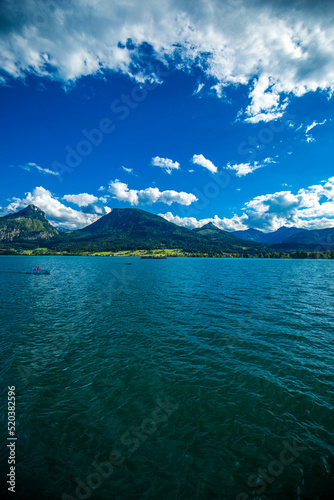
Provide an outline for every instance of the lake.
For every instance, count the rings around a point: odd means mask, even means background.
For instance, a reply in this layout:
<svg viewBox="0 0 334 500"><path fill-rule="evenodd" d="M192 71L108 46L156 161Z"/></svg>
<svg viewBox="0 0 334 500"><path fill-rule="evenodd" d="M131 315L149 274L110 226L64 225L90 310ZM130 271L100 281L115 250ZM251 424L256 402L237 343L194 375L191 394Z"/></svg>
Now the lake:
<svg viewBox="0 0 334 500"><path fill-rule="evenodd" d="M1 256L0 261L1 300L1 392L6 402L8 386L16 386L16 498L63 499L237 499L329 499L334 490L334 337L334 261L308 260L170 258L166 260L144 260L137 258L49 257ZM7 481L9 447L1 449L2 483ZM51 271L50 275L35 276L21 273L38 265ZM2 444L7 442L7 407L2 406Z"/></svg>

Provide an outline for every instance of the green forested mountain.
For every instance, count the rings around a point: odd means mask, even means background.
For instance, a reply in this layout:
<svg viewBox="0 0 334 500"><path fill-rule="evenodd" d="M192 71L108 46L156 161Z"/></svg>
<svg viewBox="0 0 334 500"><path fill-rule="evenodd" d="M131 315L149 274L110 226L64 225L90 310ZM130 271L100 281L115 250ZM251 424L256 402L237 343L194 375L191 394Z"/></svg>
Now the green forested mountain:
<svg viewBox="0 0 334 500"><path fill-rule="evenodd" d="M282 243L286 243L295 242L309 244L315 244L334 245L334 228L326 228L328 229L310 230L303 230L285 239Z"/></svg>
<svg viewBox="0 0 334 500"><path fill-rule="evenodd" d="M300 250L319 251L323 251L330 250L334 248L334 228L325 228L327 229L311 230L302 230L295 234L287 238L280 244L274 247L281 250Z"/></svg>
<svg viewBox="0 0 334 500"><path fill-rule="evenodd" d="M264 238L261 240L265 243L269 245L273 245L275 244L284 242L286 239L295 237L300 234L304 232L308 232L307 230L295 227L287 227L283 226L273 232L264 234Z"/></svg>
<svg viewBox="0 0 334 500"><path fill-rule="evenodd" d="M199 228L193 229L195 233L208 241L211 241L220 244L228 245L236 251L241 248L250 250L255 249L259 251L265 247L260 243L242 239L230 232L220 229L211 222Z"/></svg>
<svg viewBox="0 0 334 500"><path fill-rule="evenodd" d="M223 231L218 228L211 222L208 223L198 228L193 229L193 232L197 233L199 235L204 235L202 236L209 235L214 235L222 232L226 234L226 236L231 236L231 233L227 232L228 231Z"/></svg>
<svg viewBox="0 0 334 500"><path fill-rule="evenodd" d="M259 230L251 228L250 228L246 230L241 230L233 231L232 234L242 239L248 240L249 241L264 242L265 233Z"/></svg>
<svg viewBox="0 0 334 500"><path fill-rule="evenodd" d="M300 234L301 232L308 231L299 228L293 227L287 227L283 226L278 229L269 233L265 233L256 229L250 228L246 230L233 231L232 235L233 234L243 239L265 243L269 245L273 245L282 242L296 234Z"/></svg>
<svg viewBox="0 0 334 500"><path fill-rule="evenodd" d="M33 205L28 205L27 207L15 213L0 217L0 241L7 242L15 242L40 239L47 240L58 235L59 231L50 224L45 217L45 214L37 207Z"/></svg>
<svg viewBox="0 0 334 500"><path fill-rule="evenodd" d="M187 252L217 253L249 250L253 251L257 247L251 242L247 242L215 227L198 230L192 230L176 225L157 215L138 209L127 208L119 209L114 208L109 214L102 217L94 223L80 230L75 231L56 241L51 244L52 248L59 251L75 251L79 252L133 250L144 249L149 250L161 248L180 248Z"/></svg>

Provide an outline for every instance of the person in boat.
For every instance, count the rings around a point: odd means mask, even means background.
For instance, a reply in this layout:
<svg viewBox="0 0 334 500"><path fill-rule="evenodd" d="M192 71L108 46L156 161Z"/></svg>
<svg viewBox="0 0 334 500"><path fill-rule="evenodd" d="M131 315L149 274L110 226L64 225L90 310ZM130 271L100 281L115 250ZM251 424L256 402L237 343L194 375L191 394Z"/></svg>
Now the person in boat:
<svg viewBox="0 0 334 500"><path fill-rule="evenodd" d="M37 268L36 266L34 270L36 271L40 270L40 269L39 265Z"/></svg>

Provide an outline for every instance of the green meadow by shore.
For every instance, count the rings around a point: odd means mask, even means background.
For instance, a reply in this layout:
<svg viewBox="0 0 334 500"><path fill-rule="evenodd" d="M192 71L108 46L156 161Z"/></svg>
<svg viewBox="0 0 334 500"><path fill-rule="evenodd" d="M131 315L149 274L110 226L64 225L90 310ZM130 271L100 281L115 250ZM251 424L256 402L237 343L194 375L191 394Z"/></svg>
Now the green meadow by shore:
<svg viewBox="0 0 334 500"><path fill-rule="evenodd" d="M281 252L269 252L257 254L243 253L209 253L187 252L180 248L164 249L155 249L148 251L146 249L134 250L124 250L116 252L105 251L101 252L53 252L46 248L41 247L36 249L23 250L12 248L0 248L0 255L13 255L36 256L73 256L108 257L141 257L145 255L152 254L159 256L174 257L213 258L238 258L283 259L317 259L334 260L334 250L329 250L322 252L315 251L311 252L301 250L289 253Z"/></svg>

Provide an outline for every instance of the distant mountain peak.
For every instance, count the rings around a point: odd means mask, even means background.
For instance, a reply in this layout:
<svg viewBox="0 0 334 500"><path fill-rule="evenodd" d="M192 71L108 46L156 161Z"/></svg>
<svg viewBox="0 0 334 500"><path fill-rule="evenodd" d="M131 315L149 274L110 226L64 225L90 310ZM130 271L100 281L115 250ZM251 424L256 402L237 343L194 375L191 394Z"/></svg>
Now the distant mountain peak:
<svg viewBox="0 0 334 500"><path fill-rule="evenodd" d="M232 235L233 234L243 239L248 240L261 241L261 238L264 237L265 233L264 232L257 229L251 228L247 228L249 229L242 230L238 230L232 231Z"/></svg>
<svg viewBox="0 0 334 500"><path fill-rule="evenodd" d="M263 231L257 229L251 228L250 228L245 231L247 231L251 234L256 234L260 233L264 234Z"/></svg>
<svg viewBox="0 0 334 500"><path fill-rule="evenodd" d="M137 231L139 226L142 228L151 228L158 225L161 228L173 228L180 232L191 231L184 228L180 227L160 216L137 208L113 208L112 211L102 217L93 223L77 231L80 233L87 233L85 232L94 233L98 232L100 233L112 231L122 228L123 231Z"/></svg>
<svg viewBox="0 0 334 500"><path fill-rule="evenodd" d="M26 213L37 213L45 215L43 211L40 208L33 204L30 204L24 208L20 211L21 213L25 212Z"/></svg>
<svg viewBox="0 0 334 500"><path fill-rule="evenodd" d="M0 240L5 241L37 239L48 239L59 234L59 231L50 224L46 218L44 212L38 207L30 203L29 205L15 213L12 213L0 218Z"/></svg>
<svg viewBox="0 0 334 500"><path fill-rule="evenodd" d="M296 230L300 231L301 229L294 226L284 226L284 225L280 227L275 231L276 233L288 230Z"/></svg>
<svg viewBox="0 0 334 500"><path fill-rule="evenodd" d="M12 219L16 219L24 217L29 218L37 218L41 220L46 219L45 217L45 213L38 207L33 204L30 204L25 207L17 212L11 213L5 216L5 218Z"/></svg>
<svg viewBox="0 0 334 500"><path fill-rule="evenodd" d="M206 224L201 227L200 229L207 229L216 230L220 231L220 229L211 222L210 222Z"/></svg>
<svg viewBox="0 0 334 500"><path fill-rule="evenodd" d="M256 241L264 243L271 245L272 244L280 243L284 240L289 236L296 233L302 230L294 227L283 226L278 229L272 232L266 233L257 229L251 228L244 230L233 231L233 234L237 236L246 240L252 241Z"/></svg>

